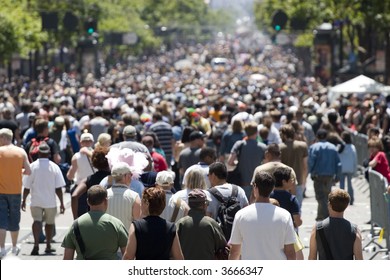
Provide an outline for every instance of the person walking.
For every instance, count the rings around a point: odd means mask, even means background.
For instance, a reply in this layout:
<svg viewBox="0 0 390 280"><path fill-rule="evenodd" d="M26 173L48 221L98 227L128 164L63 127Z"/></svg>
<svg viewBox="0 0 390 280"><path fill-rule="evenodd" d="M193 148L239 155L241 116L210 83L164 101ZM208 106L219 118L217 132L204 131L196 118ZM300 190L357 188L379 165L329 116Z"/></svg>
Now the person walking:
<svg viewBox="0 0 390 280"><path fill-rule="evenodd" d="M22 210L26 211L26 199L30 193L31 195L31 214L34 221L32 226L32 230L34 239L34 246L31 255L39 255L39 239L42 228L42 222L45 221L46 248L44 253L52 253L56 251L51 246L52 237L54 232L54 224L57 211L57 207L56 194L60 201L60 213L63 214L65 210L63 199L62 187L66 184L59 166L53 162L49 160L50 152L50 146L43 141L39 146L39 158L31 164L31 175L25 176L23 180L24 189L23 194L23 198L21 206Z"/></svg>
<svg viewBox="0 0 390 280"><path fill-rule="evenodd" d="M115 163L111 169L111 175L116 182L107 190L108 196L108 207L106 212L122 221L122 222L128 230L133 220L139 219L141 215L141 202L138 194L134 191L129 188L132 179L132 174L131 167L127 163L123 162Z"/></svg>
<svg viewBox="0 0 390 280"><path fill-rule="evenodd" d="M325 219L328 215L327 198L331 190L331 188L334 182L339 180L341 172L341 164L339 154L335 146L326 140L327 138L327 131L323 129L319 129L317 132L317 136L318 142L310 146L308 160L308 168L314 183L315 197L318 203L316 221Z"/></svg>
<svg viewBox="0 0 390 280"><path fill-rule="evenodd" d="M350 204L353 205L354 201L354 192L352 184L352 177L357 171L357 154L356 149L352 142L351 134L347 131L341 132L341 137L345 144L343 151L339 154L341 163L341 167L340 186L341 189L345 189L345 179L347 179L347 183L348 193L350 197Z"/></svg>
<svg viewBox="0 0 390 280"><path fill-rule="evenodd" d="M208 205L207 197L203 190L195 189L188 194L188 199L190 210L187 216L176 222L177 231L184 257L187 260L213 260L217 252L224 249L226 245L226 241L222 229L215 220L210 217L206 216L206 212Z"/></svg>
<svg viewBox="0 0 390 280"><path fill-rule="evenodd" d="M256 174L253 186L255 199L254 203L238 211L234 218L232 233L230 240L231 248L229 259L236 260L240 259L245 260L296 260L296 255L294 248L294 244L296 240L292 219L290 213L286 210L270 203L270 195L274 188L275 184L274 178L266 172L261 171Z"/></svg>
<svg viewBox="0 0 390 280"><path fill-rule="evenodd" d="M135 221L131 224L129 232L129 237L125 252L123 256L123 260L131 260L135 259L140 260L167 260L171 258L182 260L183 256L178 236L176 232L176 228L175 224L165 220L159 216L165 208L165 191L159 187L152 187L144 190L142 200L142 212L145 217Z"/></svg>
<svg viewBox="0 0 390 280"><path fill-rule="evenodd" d="M228 160L228 164L232 166L236 165L241 178L240 182L234 182L228 179L228 182L234 183L242 187L246 194L249 201L252 189L251 185L251 181L253 173L257 166L261 164L264 158L265 153L267 146L263 143L257 141L258 132L256 123L252 122L245 125L245 132L247 136L246 140L237 141L233 146L231 153Z"/></svg>
<svg viewBox="0 0 390 280"><path fill-rule="evenodd" d="M23 149L12 144L13 134L11 130L3 127L0 131L0 245L1 249L0 254L0 259L4 257L6 254L5 244L6 232L10 230L12 243L12 254L17 255L20 250L17 243L19 232L19 225L21 217L20 211L22 187L22 174L27 175L31 174L30 166L26 152Z"/></svg>
<svg viewBox="0 0 390 280"><path fill-rule="evenodd" d="M82 215L74 222L65 236L61 246L65 248L63 260L73 260L75 251L77 254L77 260L118 260L118 256L117 252L119 248L123 255L125 249L128 236L128 231L120 220L106 213L108 205L107 191L103 186L95 185L87 190L87 201L90 208L89 212Z"/></svg>
<svg viewBox="0 0 390 280"><path fill-rule="evenodd" d="M362 249L362 237L358 227L344 218L344 213L350 202L350 198L347 192L341 189L336 189L331 191L328 197L328 201L329 217L322 221L316 223L316 224L313 228L310 239L309 260L315 260L318 258L320 260L363 260Z"/></svg>

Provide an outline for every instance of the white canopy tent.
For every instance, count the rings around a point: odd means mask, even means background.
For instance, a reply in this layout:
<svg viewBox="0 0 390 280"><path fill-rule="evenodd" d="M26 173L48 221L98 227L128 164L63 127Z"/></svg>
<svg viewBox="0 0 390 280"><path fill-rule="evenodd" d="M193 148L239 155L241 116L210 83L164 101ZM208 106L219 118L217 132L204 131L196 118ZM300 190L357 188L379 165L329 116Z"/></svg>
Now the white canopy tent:
<svg viewBox="0 0 390 280"><path fill-rule="evenodd" d="M334 101L341 95L346 94L350 94L354 93L362 95L369 94L380 94L387 95L390 93L389 88L382 84L370 78L363 75L361 75L352 79L340 84L333 87L329 89L328 94L328 99L331 104Z"/></svg>

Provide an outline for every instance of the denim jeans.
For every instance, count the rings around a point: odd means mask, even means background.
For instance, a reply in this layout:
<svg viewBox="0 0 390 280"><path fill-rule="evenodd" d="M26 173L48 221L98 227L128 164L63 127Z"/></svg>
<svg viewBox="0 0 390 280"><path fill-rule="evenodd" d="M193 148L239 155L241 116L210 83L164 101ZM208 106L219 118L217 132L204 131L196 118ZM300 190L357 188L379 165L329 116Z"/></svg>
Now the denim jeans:
<svg viewBox="0 0 390 280"><path fill-rule="evenodd" d="M296 193L295 195L299 204L300 209L302 206L303 196L304 190L302 185L297 185L296 188Z"/></svg>
<svg viewBox="0 0 390 280"><path fill-rule="evenodd" d="M317 217L316 220L322 220L328 217L329 216L328 207L328 196L331 191L331 189L333 182L333 177L331 176L313 176L312 178L314 183L315 197L318 203L317 213Z"/></svg>
<svg viewBox="0 0 390 280"><path fill-rule="evenodd" d="M0 228L9 231L19 231L19 225L21 217L21 194L0 194Z"/></svg>
<svg viewBox="0 0 390 280"><path fill-rule="evenodd" d="M351 173L342 173L340 177L340 189L345 189L345 179L347 179L347 182L348 190L347 190L351 200L350 203L352 204L354 201L354 191L352 185L352 178L353 174Z"/></svg>

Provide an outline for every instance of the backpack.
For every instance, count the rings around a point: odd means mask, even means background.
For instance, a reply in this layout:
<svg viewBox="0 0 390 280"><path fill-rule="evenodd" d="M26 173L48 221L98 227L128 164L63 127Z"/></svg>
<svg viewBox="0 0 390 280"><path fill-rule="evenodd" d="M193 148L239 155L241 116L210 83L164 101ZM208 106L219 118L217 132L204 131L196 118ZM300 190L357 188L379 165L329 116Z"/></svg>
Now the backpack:
<svg viewBox="0 0 390 280"><path fill-rule="evenodd" d="M46 137L40 140L36 140L38 139L34 138L31 140L31 144L29 150L28 155L30 163L31 163L37 159L38 159L39 147L41 143L46 142L49 140L49 137Z"/></svg>
<svg viewBox="0 0 390 280"><path fill-rule="evenodd" d="M226 198L215 188L208 189L209 191L220 203L218 208L216 221L219 223L224 233L226 240L230 239L234 218L236 214L241 208L240 203L238 199L238 186L233 184L232 185L232 195Z"/></svg>

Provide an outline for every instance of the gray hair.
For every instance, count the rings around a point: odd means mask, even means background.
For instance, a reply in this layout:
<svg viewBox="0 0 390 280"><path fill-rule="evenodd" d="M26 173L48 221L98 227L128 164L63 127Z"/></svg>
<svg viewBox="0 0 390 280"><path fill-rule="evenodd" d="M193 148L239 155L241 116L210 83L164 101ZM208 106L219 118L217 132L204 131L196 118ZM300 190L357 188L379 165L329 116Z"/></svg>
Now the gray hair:
<svg viewBox="0 0 390 280"><path fill-rule="evenodd" d="M12 130L11 130L7 128L4 128L0 129L0 137L10 142L11 142L13 138L13 134Z"/></svg>

